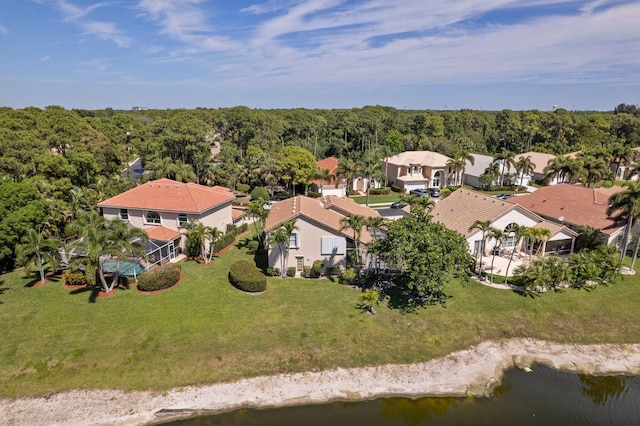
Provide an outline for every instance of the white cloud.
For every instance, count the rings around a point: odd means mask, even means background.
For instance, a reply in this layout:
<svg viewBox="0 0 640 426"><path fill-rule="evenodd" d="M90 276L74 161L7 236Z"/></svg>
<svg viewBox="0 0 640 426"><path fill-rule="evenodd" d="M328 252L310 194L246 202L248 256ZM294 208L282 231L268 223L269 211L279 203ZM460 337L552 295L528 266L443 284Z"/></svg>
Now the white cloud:
<svg viewBox="0 0 640 426"><path fill-rule="evenodd" d="M39 61L40 62L45 62L49 60L50 58L50 56L44 56L40 58Z"/></svg>
<svg viewBox="0 0 640 426"><path fill-rule="evenodd" d="M117 27L114 23L94 21L87 21L80 24L84 31L83 35L93 35L103 40L112 41L119 47L129 47L131 43L131 38L124 35Z"/></svg>
<svg viewBox="0 0 640 426"><path fill-rule="evenodd" d="M2 24L0 22L0 35L5 35L9 33L8 29Z"/></svg>

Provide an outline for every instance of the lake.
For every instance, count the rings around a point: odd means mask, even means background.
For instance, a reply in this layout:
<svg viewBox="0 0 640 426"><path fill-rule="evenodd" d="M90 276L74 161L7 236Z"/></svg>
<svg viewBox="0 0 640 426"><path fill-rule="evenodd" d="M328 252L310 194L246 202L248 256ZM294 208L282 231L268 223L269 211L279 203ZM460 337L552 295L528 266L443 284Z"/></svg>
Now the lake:
<svg viewBox="0 0 640 426"><path fill-rule="evenodd" d="M507 371L500 386L496 388L491 398L452 398L428 397L416 399L400 398L387 398L356 402L336 402L318 405L265 409L242 409L215 415L202 416L163 423L162 424L186 426L250 426L254 425L271 426L302 425L306 426L345 425L389 426L394 425L615 425L640 425L640 376L594 376L566 373L536 365L530 373L516 369Z"/></svg>

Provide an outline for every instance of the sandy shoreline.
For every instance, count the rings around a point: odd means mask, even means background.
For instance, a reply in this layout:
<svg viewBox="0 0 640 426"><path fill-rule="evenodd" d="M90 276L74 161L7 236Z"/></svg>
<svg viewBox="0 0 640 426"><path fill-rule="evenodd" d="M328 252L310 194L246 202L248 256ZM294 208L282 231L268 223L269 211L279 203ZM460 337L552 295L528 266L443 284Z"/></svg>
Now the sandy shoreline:
<svg viewBox="0 0 640 426"><path fill-rule="evenodd" d="M174 389L162 392L73 391L38 398L0 399L0 417L6 425L87 425L115 424L138 425L157 421L169 412L187 414L200 411L221 411L244 407L272 407L326 402L333 400L358 400L389 396L479 396L487 394L500 381L504 370L514 367L526 368L534 362L565 371L595 374L617 374L640 375L640 344L614 345L562 345L527 339L516 339L504 342L485 342L474 347L423 363L407 365L395 365L350 369L338 369L314 373L289 374L240 380L236 382Z"/></svg>

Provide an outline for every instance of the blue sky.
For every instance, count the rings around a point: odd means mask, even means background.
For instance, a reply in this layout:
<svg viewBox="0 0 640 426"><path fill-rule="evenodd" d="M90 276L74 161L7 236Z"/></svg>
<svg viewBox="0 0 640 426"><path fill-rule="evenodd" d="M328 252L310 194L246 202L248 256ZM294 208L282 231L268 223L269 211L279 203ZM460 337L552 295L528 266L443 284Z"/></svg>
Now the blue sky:
<svg viewBox="0 0 640 426"><path fill-rule="evenodd" d="M610 111L619 103L640 104L640 1L616 0L573 1L539 0L107 0L0 0L0 106L16 107L58 105L68 108L179 108L245 106L256 108L349 108L376 104L405 109L552 109L554 104L568 109Z"/></svg>

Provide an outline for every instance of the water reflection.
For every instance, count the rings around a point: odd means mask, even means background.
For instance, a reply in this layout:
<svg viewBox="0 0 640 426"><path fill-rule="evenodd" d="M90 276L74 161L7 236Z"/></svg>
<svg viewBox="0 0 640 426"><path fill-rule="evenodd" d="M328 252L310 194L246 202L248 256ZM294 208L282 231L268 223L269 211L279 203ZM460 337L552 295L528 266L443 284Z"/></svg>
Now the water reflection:
<svg viewBox="0 0 640 426"><path fill-rule="evenodd" d="M640 425L640 377L610 376L592 376L564 373L536 365L530 374L520 370L511 370L505 373L502 384L495 389L491 398L420 398L415 400L406 398L385 398L377 400L354 402L339 402L320 405L289 407L274 409L244 409L218 415L179 420L168 424L186 426L241 426L270 426L302 425L306 426L345 425L385 426L452 425L546 425Z"/></svg>
<svg viewBox="0 0 640 426"><path fill-rule="evenodd" d="M610 397L619 397L626 388L627 376L593 376L580 374L579 379L583 386L580 393L592 400L594 404L601 405L605 404Z"/></svg>

